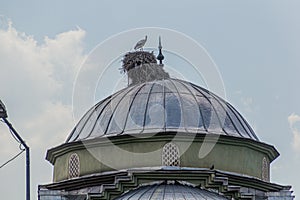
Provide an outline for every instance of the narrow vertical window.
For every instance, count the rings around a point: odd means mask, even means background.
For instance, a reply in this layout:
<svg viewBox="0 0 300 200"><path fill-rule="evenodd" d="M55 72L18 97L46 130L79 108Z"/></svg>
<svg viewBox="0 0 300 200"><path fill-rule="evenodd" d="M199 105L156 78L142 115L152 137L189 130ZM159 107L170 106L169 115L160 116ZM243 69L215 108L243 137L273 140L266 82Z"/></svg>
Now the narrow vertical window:
<svg viewBox="0 0 300 200"><path fill-rule="evenodd" d="M68 168L68 172L69 178L72 178L79 177L80 173L80 163L79 156L75 153L71 154L71 155L69 159Z"/></svg>
<svg viewBox="0 0 300 200"><path fill-rule="evenodd" d="M180 162L179 149L174 143L168 143L164 145L162 153L162 165L165 166L180 166Z"/></svg>

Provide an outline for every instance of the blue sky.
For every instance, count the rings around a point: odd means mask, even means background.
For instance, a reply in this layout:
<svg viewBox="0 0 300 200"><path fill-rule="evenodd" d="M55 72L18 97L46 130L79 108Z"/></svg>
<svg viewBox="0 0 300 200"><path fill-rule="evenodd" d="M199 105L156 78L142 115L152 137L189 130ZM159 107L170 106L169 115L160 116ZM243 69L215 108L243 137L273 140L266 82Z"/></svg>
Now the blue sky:
<svg viewBox="0 0 300 200"><path fill-rule="evenodd" d="M5 103L9 111L10 119L32 148L32 193L36 194L37 184L51 182L52 166L44 160L46 149L62 143L76 122L72 116L72 91L74 82L80 66L91 50L100 43L112 35L134 28L149 27L159 27L172 29L187 34L203 46L217 65L224 82L228 101L234 105L250 123L261 140L276 147L281 155L272 165L272 182L292 185L296 194L300 195L299 171L300 161L300 95L299 91L300 57L300 4L297 0L286 1L266 0L240 1L236 0L220 1L215 0L205 1L88 1L84 3L79 1L0 1L0 97ZM0 170L0 185L2 196L12 199L22 199L24 192L24 155ZM10 136L4 124L0 124L1 149L0 154L0 164L18 152L18 146Z"/></svg>

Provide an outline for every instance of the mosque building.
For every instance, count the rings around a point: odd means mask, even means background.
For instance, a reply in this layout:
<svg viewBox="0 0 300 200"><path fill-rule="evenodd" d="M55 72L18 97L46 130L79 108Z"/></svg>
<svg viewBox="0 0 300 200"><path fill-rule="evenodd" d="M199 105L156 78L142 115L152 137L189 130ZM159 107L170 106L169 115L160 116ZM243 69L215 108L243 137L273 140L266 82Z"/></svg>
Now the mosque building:
<svg viewBox="0 0 300 200"><path fill-rule="evenodd" d="M123 57L122 68L127 75L129 80L128 86L100 101L87 111L72 131L64 143L48 150L46 158L53 166L53 183L38 186L38 200L131 200L135 199L146 200L154 199L159 200L167 199L172 200L224 200L229 199L254 200L294 200L291 187L270 182L270 164L280 155L275 147L259 140L252 128L238 111L229 103L210 91L204 88L184 80L172 78L164 69L161 43L159 43L159 52L157 56L152 53L142 49L147 38L136 45L135 51L129 52Z"/></svg>

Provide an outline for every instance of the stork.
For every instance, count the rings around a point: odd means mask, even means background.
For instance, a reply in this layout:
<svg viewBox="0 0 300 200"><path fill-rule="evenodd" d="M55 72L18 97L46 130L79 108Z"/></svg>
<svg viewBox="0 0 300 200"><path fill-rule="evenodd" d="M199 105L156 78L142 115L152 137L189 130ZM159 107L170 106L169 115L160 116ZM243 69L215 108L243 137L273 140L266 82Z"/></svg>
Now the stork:
<svg viewBox="0 0 300 200"><path fill-rule="evenodd" d="M134 50L140 49L143 50L143 46L144 46L147 40L147 36L146 34L145 39L143 39L137 42L137 43L134 48Z"/></svg>

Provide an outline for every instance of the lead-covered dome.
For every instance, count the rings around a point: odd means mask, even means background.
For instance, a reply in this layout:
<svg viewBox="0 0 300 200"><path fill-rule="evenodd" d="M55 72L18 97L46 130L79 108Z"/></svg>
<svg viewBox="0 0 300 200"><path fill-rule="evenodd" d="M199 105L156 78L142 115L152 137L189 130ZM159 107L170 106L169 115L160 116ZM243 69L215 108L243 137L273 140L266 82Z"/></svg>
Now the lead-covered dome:
<svg viewBox="0 0 300 200"><path fill-rule="evenodd" d="M226 101L209 91L192 83L177 79L168 78L168 79L157 80L136 84L121 90L113 94L95 105L86 113L73 130L66 142L70 142L90 139L115 135L152 133L163 132L184 132L208 134L218 134L252 139L259 141L254 132L246 121L236 109Z"/></svg>
<svg viewBox="0 0 300 200"><path fill-rule="evenodd" d="M155 185L150 185L142 186L134 190L130 191L115 199L116 200L123 200L136 199L143 200L158 199L162 200L166 199L181 200L179 199L186 200L184 199L193 200L206 200L210 199L219 200L228 200L228 198L214 192L213 192L203 189L198 188L191 186L179 184L153 184Z"/></svg>

